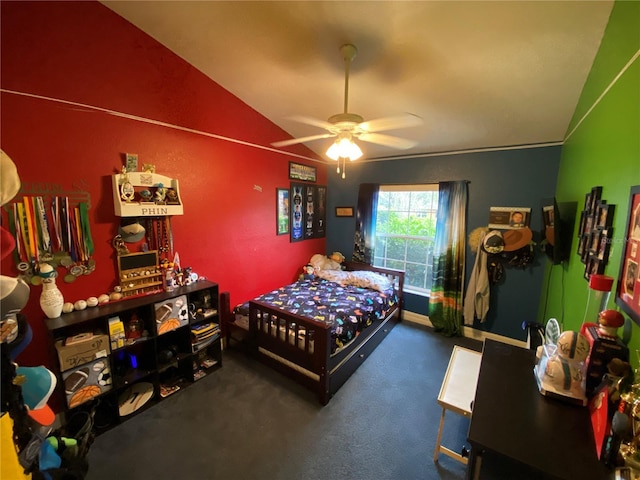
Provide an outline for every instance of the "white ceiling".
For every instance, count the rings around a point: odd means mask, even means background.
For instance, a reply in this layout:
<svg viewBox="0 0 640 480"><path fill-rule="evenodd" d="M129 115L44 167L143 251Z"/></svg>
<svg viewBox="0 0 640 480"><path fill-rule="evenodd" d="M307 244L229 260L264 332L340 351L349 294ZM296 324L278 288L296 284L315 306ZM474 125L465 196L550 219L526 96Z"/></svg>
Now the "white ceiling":
<svg viewBox="0 0 640 480"><path fill-rule="evenodd" d="M359 51L351 67L349 110L369 120L408 112L422 117L425 125L385 133L418 141L417 147L403 151L360 141L366 159L562 142L605 29L614 1L295 1L101 1L106 6L125 18L296 138L323 133L321 129L287 119L296 114L325 120L344 109L344 61L338 48L345 43L355 44ZM305 144L323 156L332 139L323 139Z"/></svg>

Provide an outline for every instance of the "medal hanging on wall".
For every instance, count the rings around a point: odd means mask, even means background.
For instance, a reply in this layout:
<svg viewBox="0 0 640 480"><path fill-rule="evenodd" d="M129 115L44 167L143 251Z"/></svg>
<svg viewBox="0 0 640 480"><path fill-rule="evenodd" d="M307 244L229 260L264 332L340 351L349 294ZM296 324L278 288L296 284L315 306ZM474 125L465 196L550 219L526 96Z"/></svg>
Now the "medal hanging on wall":
<svg viewBox="0 0 640 480"><path fill-rule="evenodd" d="M94 247L89 225L88 216L88 207L86 203L82 202L72 209L68 209L66 218L69 243L68 246L69 258L64 258L67 264L68 272L64 278L65 282L70 283L75 281L79 276L91 274L95 269L95 260L91 257L94 251Z"/></svg>
<svg viewBox="0 0 640 480"><path fill-rule="evenodd" d="M54 275L58 275L56 269L60 265L69 271L63 278L68 284L79 276L88 274L95 270L95 261L92 257L94 249L88 217L88 204L81 201L75 209L70 207L68 197L52 197L51 202L51 216L47 214L44 197L38 196L30 197L24 196L21 202L13 203L10 218L10 228L15 238L16 244L14 256L18 270L31 284L36 285L42 283L39 274L39 264L48 264L53 267Z"/></svg>
<svg viewBox="0 0 640 480"><path fill-rule="evenodd" d="M152 250L157 250L158 252L159 259L166 261L170 261L173 254L173 239L170 216L165 217L154 217L151 223L151 227L148 231L153 232L149 239L149 248Z"/></svg>

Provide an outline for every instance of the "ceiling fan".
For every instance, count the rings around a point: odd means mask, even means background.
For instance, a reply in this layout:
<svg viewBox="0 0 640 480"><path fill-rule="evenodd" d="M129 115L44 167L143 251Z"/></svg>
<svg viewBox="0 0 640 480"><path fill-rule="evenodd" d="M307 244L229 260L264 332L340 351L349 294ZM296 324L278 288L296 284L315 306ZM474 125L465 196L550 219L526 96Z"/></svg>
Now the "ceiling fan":
<svg viewBox="0 0 640 480"><path fill-rule="evenodd" d="M351 44L345 44L340 49L345 61L345 83L344 112L332 116L326 121L304 116L293 116L289 118L295 121L326 129L327 133L285 140L272 143L275 148L327 138L336 137L336 140L327 151L327 156L335 160L348 158L354 160L361 157L363 153L353 140L355 139L399 149L407 149L415 146L417 142L377 132L422 125L422 118L412 114L407 114L364 121L362 116L348 111L349 78L350 65L357 53L357 48Z"/></svg>

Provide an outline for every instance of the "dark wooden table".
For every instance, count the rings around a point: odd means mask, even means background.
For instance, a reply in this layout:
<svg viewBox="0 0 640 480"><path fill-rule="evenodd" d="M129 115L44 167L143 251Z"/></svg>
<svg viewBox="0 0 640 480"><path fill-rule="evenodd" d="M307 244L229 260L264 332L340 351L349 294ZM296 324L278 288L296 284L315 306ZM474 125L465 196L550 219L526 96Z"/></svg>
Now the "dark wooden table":
<svg viewBox="0 0 640 480"><path fill-rule="evenodd" d="M471 446L466 480L478 479L481 467L482 452L489 451L511 458L545 474L550 478L591 480L613 479L613 472L609 470L598 460L588 407L581 407L543 396L539 392L534 374L535 356L534 351L487 339L484 346L468 439Z"/></svg>

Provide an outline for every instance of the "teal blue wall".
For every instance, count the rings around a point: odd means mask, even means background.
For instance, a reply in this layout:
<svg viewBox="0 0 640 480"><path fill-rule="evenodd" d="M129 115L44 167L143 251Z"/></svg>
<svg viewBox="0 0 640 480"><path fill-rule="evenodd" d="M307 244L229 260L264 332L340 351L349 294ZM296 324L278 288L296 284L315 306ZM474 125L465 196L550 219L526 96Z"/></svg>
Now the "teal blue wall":
<svg viewBox="0 0 640 480"><path fill-rule="evenodd" d="M355 162L347 166L346 178L342 179L335 171L329 170L329 190L327 251L342 251L348 259L352 251L355 226L355 218L337 218L332 214L336 206L356 206L359 183L405 184L410 183L434 183L451 180L469 180L468 233L478 226L487 226L490 206L507 206L528 207L532 208L531 227L539 240L541 227L541 200L554 196L561 152L560 146L546 147L434 156L411 159L370 162ZM536 248L536 258L533 264L524 269L507 268L503 283L492 288L490 308L486 323L474 325L479 329L521 340L526 338L521 326L523 320L535 322L547 258ZM406 310L427 315L427 300L423 297L407 294ZM466 270L468 279L476 255L467 249Z"/></svg>

